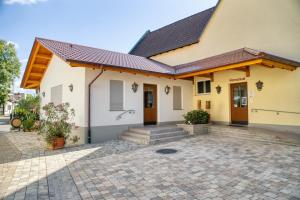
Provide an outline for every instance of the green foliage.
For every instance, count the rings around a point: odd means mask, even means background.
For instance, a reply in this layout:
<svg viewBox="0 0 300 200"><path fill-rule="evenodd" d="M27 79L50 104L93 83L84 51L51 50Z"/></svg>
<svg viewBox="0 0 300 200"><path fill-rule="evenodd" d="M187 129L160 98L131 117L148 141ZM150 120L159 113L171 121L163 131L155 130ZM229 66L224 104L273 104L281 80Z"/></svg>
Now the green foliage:
<svg viewBox="0 0 300 200"><path fill-rule="evenodd" d="M23 121L22 122L23 127L24 131L32 131L34 129L35 121L34 119L30 118L28 119L27 119Z"/></svg>
<svg viewBox="0 0 300 200"><path fill-rule="evenodd" d="M209 119L209 115L206 111L202 110L194 110L192 111L191 111L184 115L185 123L188 124L204 124L208 123Z"/></svg>
<svg viewBox="0 0 300 200"><path fill-rule="evenodd" d="M13 112L14 112L14 116L20 118L22 121L22 123L24 131L29 131L33 130L34 127L34 123L38 120L39 120L40 110L40 97L38 96L27 95L25 99L21 99L18 103Z"/></svg>
<svg viewBox="0 0 300 200"><path fill-rule="evenodd" d="M3 40L0 40L0 105L5 103L7 101L11 86L15 78L19 76L21 64L18 59L16 54L16 50L14 45Z"/></svg>
<svg viewBox="0 0 300 200"><path fill-rule="evenodd" d="M44 113L43 118L40 125L39 133L43 135L45 139L48 144L52 144L55 139L56 138L60 137L64 137L66 139L68 138L71 132L72 125L71 122L72 121L75 114L74 109L70 109L70 107L69 103L64 103L56 106L52 103L49 103L42 108Z"/></svg>

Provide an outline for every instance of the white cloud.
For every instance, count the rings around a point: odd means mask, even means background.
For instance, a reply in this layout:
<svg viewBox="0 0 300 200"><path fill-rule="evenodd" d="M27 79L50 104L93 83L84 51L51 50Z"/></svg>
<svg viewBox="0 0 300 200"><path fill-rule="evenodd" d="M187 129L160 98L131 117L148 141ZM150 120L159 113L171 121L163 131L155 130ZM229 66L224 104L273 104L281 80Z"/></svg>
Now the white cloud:
<svg viewBox="0 0 300 200"><path fill-rule="evenodd" d="M16 47L14 48L17 49L20 47L18 43L11 41L7 41L8 44L12 44Z"/></svg>
<svg viewBox="0 0 300 200"><path fill-rule="evenodd" d="M31 4L35 4L39 2L43 2L48 0L4 0L4 3L9 5L16 4L27 5Z"/></svg>

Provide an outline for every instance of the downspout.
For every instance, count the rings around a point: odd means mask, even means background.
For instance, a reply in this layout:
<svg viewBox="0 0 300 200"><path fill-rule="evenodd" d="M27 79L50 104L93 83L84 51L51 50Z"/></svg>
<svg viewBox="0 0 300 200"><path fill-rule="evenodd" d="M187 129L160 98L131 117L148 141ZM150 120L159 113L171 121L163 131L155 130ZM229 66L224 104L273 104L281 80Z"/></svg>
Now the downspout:
<svg viewBox="0 0 300 200"><path fill-rule="evenodd" d="M90 145L91 141L91 87L94 82L101 76L104 71L102 67L101 69L101 72L89 83L88 88L88 142Z"/></svg>

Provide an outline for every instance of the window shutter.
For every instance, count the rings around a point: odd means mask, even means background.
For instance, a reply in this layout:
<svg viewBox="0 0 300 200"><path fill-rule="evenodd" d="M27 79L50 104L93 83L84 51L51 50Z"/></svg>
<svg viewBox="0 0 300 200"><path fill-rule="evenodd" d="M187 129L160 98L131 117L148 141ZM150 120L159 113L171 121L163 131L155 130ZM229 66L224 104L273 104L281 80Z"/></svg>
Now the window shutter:
<svg viewBox="0 0 300 200"><path fill-rule="evenodd" d="M176 110L181 110L182 108L182 96L181 87L179 86L173 86L173 109Z"/></svg>
<svg viewBox="0 0 300 200"><path fill-rule="evenodd" d="M123 100L124 94L123 85L123 81L115 80L110 80L110 110L113 111L118 111L123 110Z"/></svg>
<svg viewBox="0 0 300 200"><path fill-rule="evenodd" d="M54 105L58 105L62 103L62 89L63 89L62 85L57 85L59 86L52 87L51 90L51 95L50 99L52 103L53 101Z"/></svg>

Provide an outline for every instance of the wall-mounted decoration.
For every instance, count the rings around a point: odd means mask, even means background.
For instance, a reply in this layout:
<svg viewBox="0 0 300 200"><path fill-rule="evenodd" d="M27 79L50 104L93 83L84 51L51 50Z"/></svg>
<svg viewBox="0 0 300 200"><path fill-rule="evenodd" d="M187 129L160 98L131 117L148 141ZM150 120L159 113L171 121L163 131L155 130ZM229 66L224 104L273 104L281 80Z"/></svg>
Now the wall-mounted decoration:
<svg viewBox="0 0 300 200"><path fill-rule="evenodd" d="M171 88L167 85L165 88L165 93L168 95L170 91Z"/></svg>
<svg viewBox="0 0 300 200"><path fill-rule="evenodd" d="M219 84L216 88L217 94L220 94L221 92L221 86Z"/></svg>
<svg viewBox="0 0 300 200"><path fill-rule="evenodd" d="M132 89L134 93L136 93L138 89L138 85L139 86L135 81L132 85Z"/></svg>
<svg viewBox="0 0 300 200"><path fill-rule="evenodd" d="M45 92L42 92L42 96L45 97Z"/></svg>
<svg viewBox="0 0 300 200"><path fill-rule="evenodd" d="M261 91L263 87L263 82L259 80L260 81L256 82L256 86L258 91Z"/></svg>
<svg viewBox="0 0 300 200"><path fill-rule="evenodd" d="M72 92L73 90L73 84L71 84L68 86L70 91Z"/></svg>
<svg viewBox="0 0 300 200"><path fill-rule="evenodd" d="M197 107L199 111L201 108L201 100L198 100Z"/></svg>
<svg viewBox="0 0 300 200"><path fill-rule="evenodd" d="M210 109L211 107L211 102L210 101L206 101L206 107L205 105L206 109Z"/></svg>

